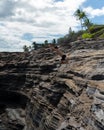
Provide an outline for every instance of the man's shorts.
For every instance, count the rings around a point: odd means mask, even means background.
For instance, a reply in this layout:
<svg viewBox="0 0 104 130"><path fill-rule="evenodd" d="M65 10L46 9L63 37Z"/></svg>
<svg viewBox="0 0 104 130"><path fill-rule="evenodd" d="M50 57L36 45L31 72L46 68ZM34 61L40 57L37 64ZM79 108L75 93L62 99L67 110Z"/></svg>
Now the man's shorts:
<svg viewBox="0 0 104 130"><path fill-rule="evenodd" d="M61 61L64 61L66 59L66 55L62 55L62 57Z"/></svg>

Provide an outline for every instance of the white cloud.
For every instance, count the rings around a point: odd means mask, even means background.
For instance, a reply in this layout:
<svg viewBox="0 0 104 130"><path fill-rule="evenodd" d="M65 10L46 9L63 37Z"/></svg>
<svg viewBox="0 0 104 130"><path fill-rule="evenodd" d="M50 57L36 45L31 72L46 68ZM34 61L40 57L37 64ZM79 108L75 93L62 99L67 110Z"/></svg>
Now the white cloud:
<svg viewBox="0 0 104 130"><path fill-rule="evenodd" d="M29 46L30 44L30 42L23 39L21 39L22 35L26 32L24 31L23 33L23 29L22 31L21 26L18 25L21 25L16 22L12 23L14 22L4 22L4 25L2 26L0 26L0 31L1 29L0 36L0 51L23 51L23 45L25 45L25 44Z"/></svg>
<svg viewBox="0 0 104 130"><path fill-rule="evenodd" d="M6 17L14 15L14 10L16 6L16 2L13 0L1 0L0 3L0 17L2 18L6 18Z"/></svg>
<svg viewBox="0 0 104 130"><path fill-rule="evenodd" d="M60 35L64 35L68 33L69 26L70 27L72 27L72 29L76 30L79 22L73 17L73 14L77 8L83 4L86 0L65 0L61 1L53 0L4 0L0 1L0 38L2 42L0 44L0 51L3 50L3 47L5 51L7 47L8 51L9 50L8 45L10 48L10 50L15 51L17 50L18 51L24 44L29 45L30 45L32 41L40 42L44 42L44 40L53 40L51 39L56 38ZM27 35L24 34L29 34L33 36L28 40L29 39L25 39ZM4 43L4 47L3 45L3 41ZM5 43L6 41L6 45Z"/></svg>
<svg viewBox="0 0 104 130"><path fill-rule="evenodd" d="M91 7L88 7L83 10L86 11L86 13L88 13L90 17L95 18L93 17L100 16L104 15L104 7L103 7L100 9L95 9Z"/></svg>

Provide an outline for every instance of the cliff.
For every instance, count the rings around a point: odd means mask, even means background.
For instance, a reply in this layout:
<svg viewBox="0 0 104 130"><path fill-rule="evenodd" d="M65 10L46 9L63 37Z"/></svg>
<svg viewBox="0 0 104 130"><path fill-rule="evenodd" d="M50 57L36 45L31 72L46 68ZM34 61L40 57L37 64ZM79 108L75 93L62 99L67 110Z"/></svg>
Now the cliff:
<svg viewBox="0 0 104 130"><path fill-rule="evenodd" d="M70 43L71 47L67 44L68 45L60 45L60 49L64 51L68 58L68 64L64 64L60 65L60 56L57 55L48 48L43 48L27 53L21 53L17 52L13 53L4 52L0 53L0 115L0 130L104 130L104 38L99 40L81 40L74 42Z"/></svg>

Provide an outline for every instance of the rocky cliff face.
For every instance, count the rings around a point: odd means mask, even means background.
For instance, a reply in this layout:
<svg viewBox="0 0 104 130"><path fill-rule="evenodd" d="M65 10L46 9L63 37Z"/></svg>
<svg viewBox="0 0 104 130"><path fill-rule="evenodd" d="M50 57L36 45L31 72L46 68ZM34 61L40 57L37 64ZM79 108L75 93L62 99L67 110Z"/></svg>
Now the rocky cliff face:
<svg viewBox="0 0 104 130"><path fill-rule="evenodd" d="M55 54L48 48L39 49L33 52L27 54L23 53L0 53L0 115L0 130L104 130L104 40L91 41L77 41L71 44L71 49L69 45L60 46L61 49L65 51L69 60L67 64L62 64L60 67L60 57Z"/></svg>

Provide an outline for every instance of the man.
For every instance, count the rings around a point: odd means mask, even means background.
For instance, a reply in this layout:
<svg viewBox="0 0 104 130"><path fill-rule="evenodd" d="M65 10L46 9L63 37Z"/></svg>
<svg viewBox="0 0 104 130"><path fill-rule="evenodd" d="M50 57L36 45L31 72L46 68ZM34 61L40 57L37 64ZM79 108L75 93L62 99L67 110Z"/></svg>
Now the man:
<svg viewBox="0 0 104 130"><path fill-rule="evenodd" d="M48 46L59 55L61 56L61 63L63 64L68 63L68 59L67 59L65 54L60 50L59 49L58 47L51 44Z"/></svg>

